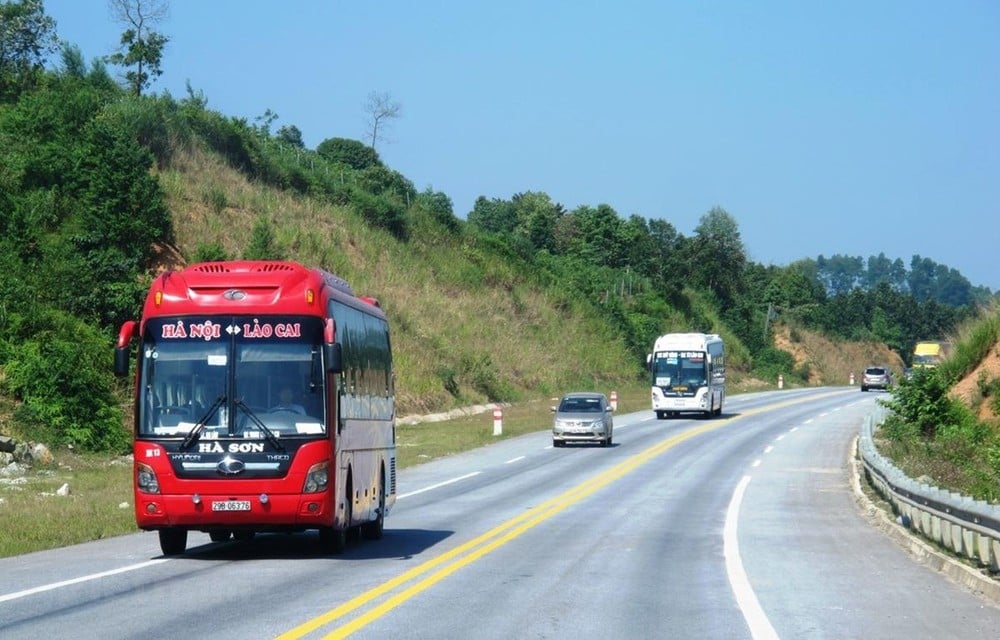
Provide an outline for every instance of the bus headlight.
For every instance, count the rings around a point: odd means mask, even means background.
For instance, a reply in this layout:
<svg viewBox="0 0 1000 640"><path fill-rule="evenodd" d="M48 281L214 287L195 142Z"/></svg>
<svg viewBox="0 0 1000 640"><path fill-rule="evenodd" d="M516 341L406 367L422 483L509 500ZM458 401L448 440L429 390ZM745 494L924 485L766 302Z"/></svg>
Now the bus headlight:
<svg viewBox="0 0 1000 640"><path fill-rule="evenodd" d="M152 467L144 463L137 463L136 468L136 484L140 492L152 494L160 494L160 489L157 476Z"/></svg>
<svg viewBox="0 0 1000 640"><path fill-rule="evenodd" d="M303 493L315 493L325 491L328 485L328 462L326 461L312 465L307 473L303 487Z"/></svg>

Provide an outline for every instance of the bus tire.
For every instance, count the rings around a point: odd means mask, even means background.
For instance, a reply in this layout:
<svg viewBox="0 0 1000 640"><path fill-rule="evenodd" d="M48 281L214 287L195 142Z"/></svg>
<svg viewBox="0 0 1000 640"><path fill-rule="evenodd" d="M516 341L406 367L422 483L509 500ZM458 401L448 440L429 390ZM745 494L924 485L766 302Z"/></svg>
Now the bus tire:
<svg viewBox="0 0 1000 640"><path fill-rule="evenodd" d="M187 538L187 530L181 528L171 527L158 530L159 542L163 555L168 556L183 554L186 548Z"/></svg>
<svg viewBox="0 0 1000 640"><path fill-rule="evenodd" d="M656 411L655 414L656 414L656 418L660 420L666 419L667 415L668 415L667 412L663 411Z"/></svg>
<svg viewBox="0 0 1000 640"><path fill-rule="evenodd" d="M376 488L379 497L377 509L378 514L375 520L363 524L361 529L362 537L367 540L378 540L382 538L384 533L384 513L385 509L384 480L384 468L380 473L379 482Z"/></svg>
<svg viewBox="0 0 1000 640"><path fill-rule="evenodd" d="M330 527L325 527L320 529L320 535L321 543L330 550L333 554L340 554L344 552L348 545L351 528L353 496L352 480L349 470L348 472L346 486L346 490L344 494L344 507L345 515L343 527L338 528L335 523Z"/></svg>
<svg viewBox="0 0 1000 640"><path fill-rule="evenodd" d="M232 531L228 530L213 530L209 532L210 539L214 542L226 542L230 540L232 536Z"/></svg>

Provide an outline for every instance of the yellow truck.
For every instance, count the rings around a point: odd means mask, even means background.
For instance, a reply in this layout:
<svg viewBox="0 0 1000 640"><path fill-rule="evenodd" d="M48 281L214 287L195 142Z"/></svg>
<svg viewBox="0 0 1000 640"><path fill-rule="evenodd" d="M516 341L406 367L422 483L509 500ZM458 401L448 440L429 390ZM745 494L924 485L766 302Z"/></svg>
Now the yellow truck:
<svg viewBox="0 0 1000 640"><path fill-rule="evenodd" d="M916 343L913 354L912 363L912 368L932 368L940 364L941 360L948 355L948 351L949 343L936 341L922 341Z"/></svg>

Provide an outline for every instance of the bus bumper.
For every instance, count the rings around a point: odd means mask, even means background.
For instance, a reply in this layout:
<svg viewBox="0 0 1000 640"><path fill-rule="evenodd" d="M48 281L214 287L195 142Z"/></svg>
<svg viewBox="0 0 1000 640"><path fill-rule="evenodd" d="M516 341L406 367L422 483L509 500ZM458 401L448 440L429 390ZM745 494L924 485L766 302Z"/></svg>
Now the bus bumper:
<svg viewBox="0 0 1000 640"><path fill-rule="evenodd" d="M219 495L203 494L137 494L135 508L137 525L143 529L157 529L165 527L181 527L193 529L217 527L253 527L262 530L295 530L329 526L333 521L333 506L331 496L329 492L312 494L225 494Z"/></svg>

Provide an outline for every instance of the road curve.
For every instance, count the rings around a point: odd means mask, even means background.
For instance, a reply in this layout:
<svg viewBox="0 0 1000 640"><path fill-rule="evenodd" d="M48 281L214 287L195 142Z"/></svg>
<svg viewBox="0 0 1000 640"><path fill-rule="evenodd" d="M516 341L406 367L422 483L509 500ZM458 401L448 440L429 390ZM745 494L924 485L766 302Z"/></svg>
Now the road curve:
<svg viewBox="0 0 1000 640"><path fill-rule="evenodd" d="M919 563L864 516L851 487L851 446L863 419L880 395L826 388L731 396L721 419L655 420L651 411L616 416L615 446L553 448L545 430L399 472L400 496L381 541L355 545L340 557L323 554L314 535L266 535L250 541L215 544L195 535L185 557L160 557L156 535L144 533L0 560L0 638L317 638L321 637L490 638L827 638L1000 637L1000 608Z"/></svg>

